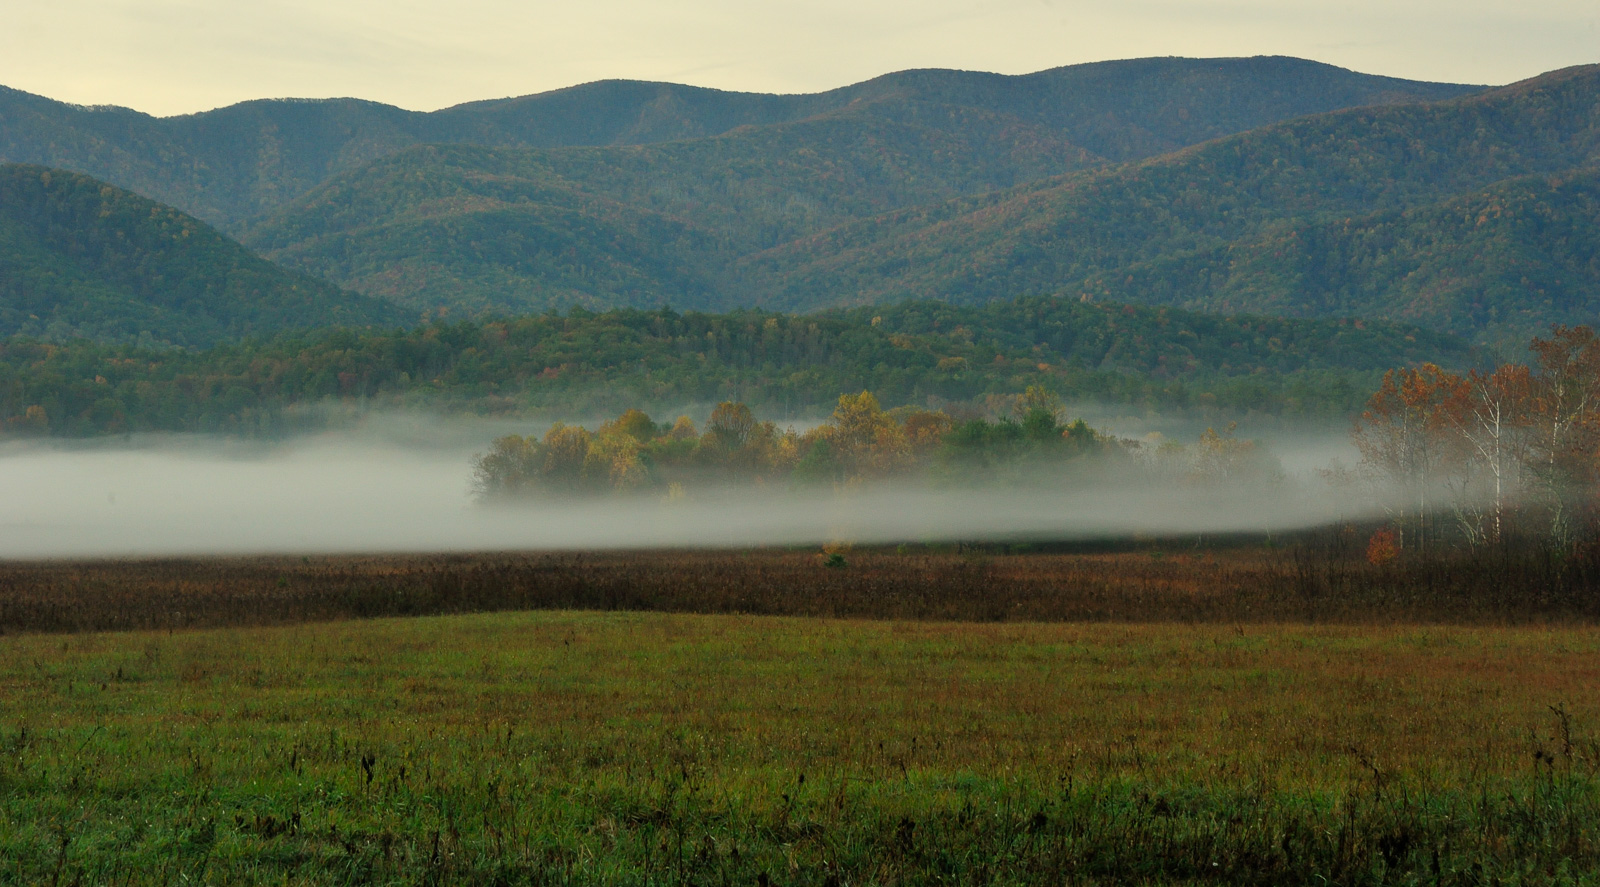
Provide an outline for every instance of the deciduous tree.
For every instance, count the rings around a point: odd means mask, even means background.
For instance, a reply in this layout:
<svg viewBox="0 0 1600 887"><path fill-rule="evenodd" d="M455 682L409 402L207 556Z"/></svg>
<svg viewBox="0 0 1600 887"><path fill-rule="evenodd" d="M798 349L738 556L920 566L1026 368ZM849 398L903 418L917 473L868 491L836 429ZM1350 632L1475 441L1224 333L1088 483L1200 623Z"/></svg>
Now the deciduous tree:
<svg viewBox="0 0 1600 887"><path fill-rule="evenodd" d="M1527 459L1532 416L1532 380L1528 366L1506 364L1492 372L1471 371L1445 406L1444 415L1461 442L1468 466L1461 476L1457 507L1458 519L1470 540L1498 542L1505 538L1507 513L1513 497L1520 487L1523 466ZM1478 471L1485 477L1488 489L1487 516L1468 485Z"/></svg>
<svg viewBox="0 0 1600 887"><path fill-rule="evenodd" d="M1427 544L1428 520L1432 490L1451 455L1450 422L1446 405L1462 395L1464 380L1430 362L1415 368L1388 371L1357 422L1351 437L1366 464L1399 486L1403 496L1399 517L1402 528L1409 517L1415 525L1413 544L1422 549ZM1401 544L1406 544L1402 530Z"/></svg>
<svg viewBox="0 0 1600 887"><path fill-rule="evenodd" d="M1535 338L1531 345L1538 368L1532 379L1532 427L1529 449L1529 468L1550 511L1550 530L1553 537L1564 542L1572 540L1574 513L1589 502L1597 479L1597 451L1600 447L1600 341L1588 326L1572 327L1554 326L1550 338Z"/></svg>

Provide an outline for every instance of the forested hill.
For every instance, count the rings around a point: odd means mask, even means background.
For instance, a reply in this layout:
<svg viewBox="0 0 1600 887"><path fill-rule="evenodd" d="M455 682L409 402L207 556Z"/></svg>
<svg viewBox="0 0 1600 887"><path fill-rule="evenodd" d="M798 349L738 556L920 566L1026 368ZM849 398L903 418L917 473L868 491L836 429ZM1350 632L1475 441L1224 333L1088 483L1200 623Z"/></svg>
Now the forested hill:
<svg viewBox="0 0 1600 887"><path fill-rule="evenodd" d="M1226 307L1305 316L1349 314L1408 320L1498 343L1524 341L1550 321L1591 322L1600 308L1600 273L1590 246L1599 217L1589 184L1600 161L1600 65L1564 70L1476 96L1433 104L1354 109L1276 124L1145 161L1067 176L992 195L915 208L848 225L744 258L741 288L766 304L794 308L836 303L842 293L866 302L931 296L972 302L1024 292L1112 298L1209 310Z"/></svg>
<svg viewBox="0 0 1600 887"><path fill-rule="evenodd" d="M149 350L85 343L51 346L16 340L0 345L0 433L78 435L153 430L273 433L304 419L363 409L405 406L500 415L571 419L640 407L657 412L738 399L777 417L804 418L825 414L841 393L872 390L885 405L950 406L954 412L982 412L1036 384L1069 399L1150 408L1342 418L1359 408L1384 369L1430 359L1461 367L1477 360L1461 340L1393 324L1208 315L1050 299L1024 299L969 307L927 301L796 316L745 310L723 315L629 310L538 315L503 321L436 323L409 330L366 332L328 330L197 351Z"/></svg>
<svg viewBox="0 0 1600 887"><path fill-rule="evenodd" d="M621 148L503 149L443 146L415 147L335 179L246 234L245 242L285 265L421 310L445 308L477 314L538 311L577 305L592 308L678 306L704 310L737 307L751 294L726 287L727 272L739 257L859 218L1037 178L1082 159L1073 150L1004 121L972 113L958 138L910 122L822 117L790 124L742 129L716 138Z"/></svg>
<svg viewBox="0 0 1600 887"><path fill-rule="evenodd" d="M712 137L743 127L763 127L831 115L856 120L913 124L947 139L962 139L970 120L1001 121L1065 158L1052 172L1150 156L1284 119L1351 106L1436 100L1475 92L1479 87L1415 82L1361 74L1322 64L1289 58L1209 59L1165 58L1077 65L1021 76L938 70L906 71L820 94L783 96L728 92L662 83L606 81L518 98L476 102L425 114L355 99L253 101L199 114L160 119L123 108L86 108L0 87L0 161L26 162L81 171L161 200L230 231L298 197L328 178L413 145L450 143L494 147L636 145Z"/></svg>
<svg viewBox="0 0 1600 887"><path fill-rule="evenodd" d="M1404 211L1392 210L1350 218L1299 223L1221 246L1143 262L1090 278L1083 287L1096 297L1114 301L1182 305L1216 311L1286 315L1387 317L1480 338L1506 348L1516 345L1520 333L1542 332L1552 323L1594 322L1600 318L1600 166L1572 172L1515 178L1457 198Z"/></svg>
<svg viewBox="0 0 1600 887"><path fill-rule="evenodd" d="M633 147L529 149L417 146L334 179L249 231L246 241L282 263L421 310L445 307L484 313L624 305L724 309L755 304L786 311L931 297L967 302L1051 294L1212 310L1399 319L1443 329L1499 346L1516 347L1552 323L1594 320L1600 273L1584 256L1599 217L1583 183L1600 147L1600 69L1580 67L1485 93L1440 102L1348 109L1281 122L1147 159L1049 176L1078 161L1046 132L988 112L966 114L958 135L888 116L823 115L792 123L738 129L717 137Z"/></svg>
<svg viewBox="0 0 1600 887"><path fill-rule="evenodd" d="M78 337L153 345L207 346L225 340L313 326L395 323L410 317L387 302L343 291L328 283L285 270L257 256L200 221L148 199L79 174L30 165L0 164L0 337L19 334L59 341Z"/></svg>

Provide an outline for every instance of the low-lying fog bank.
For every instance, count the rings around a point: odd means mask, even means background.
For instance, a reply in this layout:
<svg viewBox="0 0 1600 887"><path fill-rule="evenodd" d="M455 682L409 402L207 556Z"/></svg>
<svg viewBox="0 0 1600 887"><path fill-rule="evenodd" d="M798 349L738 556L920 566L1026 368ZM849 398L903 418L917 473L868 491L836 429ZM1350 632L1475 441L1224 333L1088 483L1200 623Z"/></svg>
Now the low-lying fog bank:
<svg viewBox="0 0 1600 887"><path fill-rule="evenodd" d="M1089 538L1123 535L1287 530L1380 513L1379 503L1330 488L1303 466L1323 465L1345 445L1333 438L1287 440L1272 447L1289 471L1283 481L1225 488L1082 480L1058 489L947 490L897 488L803 493L757 488L691 491L686 499L670 502L659 496L553 501L514 508L483 508L471 498L472 456L486 447L488 437L401 426L402 431L314 436L272 445L177 437L118 444L12 444L0 449L0 557L18 558L231 553L305 553L797 544L839 540L860 543L1018 537Z"/></svg>

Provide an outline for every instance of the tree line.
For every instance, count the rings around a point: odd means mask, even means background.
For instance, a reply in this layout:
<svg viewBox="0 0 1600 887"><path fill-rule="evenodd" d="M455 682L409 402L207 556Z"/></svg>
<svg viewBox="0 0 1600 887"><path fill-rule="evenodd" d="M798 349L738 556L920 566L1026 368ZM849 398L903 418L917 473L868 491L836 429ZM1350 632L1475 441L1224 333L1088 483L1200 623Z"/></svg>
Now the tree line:
<svg viewBox="0 0 1600 887"><path fill-rule="evenodd" d="M698 487L740 483L780 488L836 488L910 480L950 484L1032 484L1069 477L1075 468L1106 467L1092 455L1126 463L1141 457L1160 462L1163 470L1190 480L1229 480L1248 474L1267 477L1278 471L1275 459L1255 442L1235 438L1233 425L1221 432L1209 428L1192 447L1173 441L1129 441L1092 429L1083 419L1068 419L1059 397L1043 386L1030 386L1023 392L993 402L1009 414L993 418L912 407L885 410L871 391L841 395L827 421L802 432L759 419L747 404L728 400L717 405L702 428L685 415L661 424L639 409L630 409L595 429L556 422L542 435L499 437L474 463L475 493L482 502L500 502L582 495L664 492L671 499Z"/></svg>
<svg viewBox="0 0 1600 887"><path fill-rule="evenodd" d="M1600 515L1600 342L1592 328L1556 326L1547 337L1535 337L1530 344L1531 364L1506 363L1494 368L1458 374L1429 363L1386 373L1356 423L1352 437L1371 476L1405 493L1394 510L1393 529L1373 539L1372 558L1383 561L1407 549L1420 551L1452 541L1478 545L1502 543L1516 536L1541 535L1561 546L1571 546L1593 535Z"/></svg>
<svg viewBox="0 0 1600 887"><path fill-rule="evenodd" d="M885 409L870 390L841 396L826 421L804 432L759 419L747 403L724 400L701 428L686 416L659 424L640 409L630 409L594 430L556 422L541 436L510 435L497 440L475 463L476 492L483 501L656 491L679 496L698 484L740 482L795 487L917 480L956 483L1030 484L1092 465L1097 477L1121 464L1137 466L1145 476L1222 482L1282 476L1273 456L1257 443L1211 428L1193 443L1124 440L1066 418L1060 399L1044 385L1029 385L1022 394L990 398L990 418L960 409L938 410L907 406ZM1359 472L1333 467L1322 472L1331 483L1369 482L1382 490L1393 519L1372 538L1369 556L1379 561L1450 545L1489 546L1537 536L1564 550L1585 543L1600 531L1600 339L1590 327L1556 326L1528 346L1533 360L1458 373L1429 362L1385 372L1355 423L1351 438L1362 459Z"/></svg>
<svg viewBox="0 0 1600 887"><path fill-rule="evenodd" d="M748 310L713 315L657 310L574 311L489 321L437 322L402 330L326 329L193 351L23 339L0 342L0 433L74 436L160 431L263 435L293 430L329 403L344 409L413 408L502 416L589 415L735 401L784 417L815 416L829 410L840 391L870 390L885 404L978 403L1040 384L1079 400L1182 410L1322 416L1352 414L1384 369L1427 358L1448 363L1469 359L1463 341L1396 324L1214 315L1029 297L971 308L926 301L797 315Z"/></svg>

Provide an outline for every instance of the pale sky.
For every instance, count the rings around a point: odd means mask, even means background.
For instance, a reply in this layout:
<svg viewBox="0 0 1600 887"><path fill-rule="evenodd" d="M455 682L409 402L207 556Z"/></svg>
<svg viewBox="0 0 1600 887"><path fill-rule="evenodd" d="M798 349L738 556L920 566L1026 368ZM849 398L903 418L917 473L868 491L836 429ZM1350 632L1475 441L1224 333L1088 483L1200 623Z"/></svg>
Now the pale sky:
<svg viewBox="0 0 1600 887"><path fill-rule="evenodd" d="M1501 84L1570 65L1600 62L1600 0L1010 0L813 0L803 3L756 0L324 0L0 0L6 8L0 38L0 84L71 102L124 105L161 116L203 110L253 98L358 96L422 111L479 99L534 93L604 78L650 79L759 92L814 92L917 66L1019 73L1096 60L1169 55L1195 56L1292 55L1372 73L1420 79Z"/></svg>

